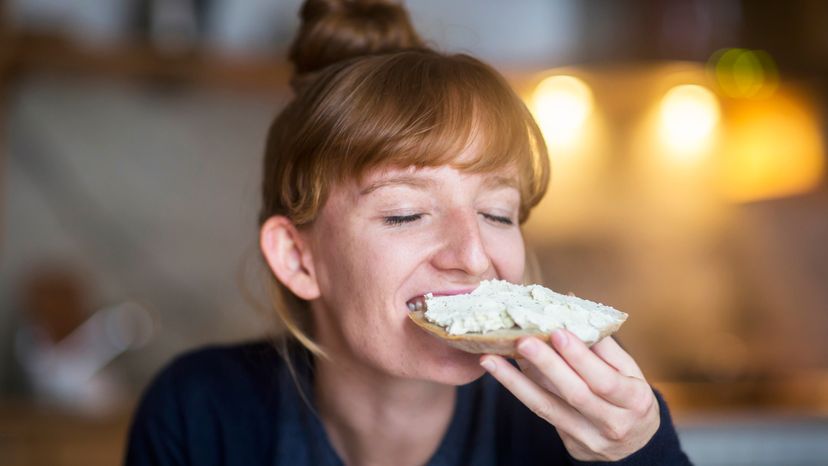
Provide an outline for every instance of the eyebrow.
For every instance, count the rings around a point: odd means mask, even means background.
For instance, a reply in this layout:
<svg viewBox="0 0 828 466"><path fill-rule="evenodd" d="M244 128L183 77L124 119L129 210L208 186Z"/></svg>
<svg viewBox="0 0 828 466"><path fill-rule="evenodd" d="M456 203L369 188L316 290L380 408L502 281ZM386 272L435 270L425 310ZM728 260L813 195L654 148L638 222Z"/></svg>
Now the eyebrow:
<svg viewBox="0 0 828 466"><path fill-rule="evenodd" d="M489 177L488 177L484 183L484 186L491 189L498 188L519 188L519 184L517 180L513 177L499 176L494 175Z"/></svg>
<svg viewBox="0 0 828 466"><path fill-rule="evenodd" d="M413 188L422 190L434 184L433 181L425 178L407 175L403 175L382 179L373 183L360 191L360 195L366 195L381 188L396 185L408 186Z"/></svg>

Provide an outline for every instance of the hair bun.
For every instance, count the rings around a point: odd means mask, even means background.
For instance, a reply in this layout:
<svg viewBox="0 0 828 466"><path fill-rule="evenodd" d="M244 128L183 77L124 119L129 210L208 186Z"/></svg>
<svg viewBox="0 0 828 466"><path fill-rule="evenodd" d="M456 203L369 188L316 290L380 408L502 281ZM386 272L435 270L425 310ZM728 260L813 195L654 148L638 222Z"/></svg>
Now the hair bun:
<svg viewBox="0 0 828 466"><path fill-rule="evenodd" d="M296 88L318 71L334 63L359 56L380 53L384 53L423 47L422 41L417 34L405 9L398 3L387 0L306 0L300 12L302 23L289 52L289 58L294 66L294 76L292 84Z"/></svg>

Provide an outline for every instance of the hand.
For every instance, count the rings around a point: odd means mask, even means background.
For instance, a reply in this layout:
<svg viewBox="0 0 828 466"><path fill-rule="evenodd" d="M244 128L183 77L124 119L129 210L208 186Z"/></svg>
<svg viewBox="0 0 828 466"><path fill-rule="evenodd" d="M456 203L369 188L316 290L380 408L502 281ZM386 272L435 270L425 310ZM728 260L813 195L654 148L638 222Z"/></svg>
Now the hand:
<svg viewBox="0 0 828 466"><path fill-rule="evenodd" d="M555 427L571 456L582 461L612 461L621 459L641 449L657 431L660 423L659 408L653 392L636 363L611 337L604 338L590 349L578 338L566 330L557 330L552 335L552 347L533 337L521 339L517 345L517 351L526 359L518 359L520 371L498 355L485 355L481 357L481 365L533 412Z"/></svg>

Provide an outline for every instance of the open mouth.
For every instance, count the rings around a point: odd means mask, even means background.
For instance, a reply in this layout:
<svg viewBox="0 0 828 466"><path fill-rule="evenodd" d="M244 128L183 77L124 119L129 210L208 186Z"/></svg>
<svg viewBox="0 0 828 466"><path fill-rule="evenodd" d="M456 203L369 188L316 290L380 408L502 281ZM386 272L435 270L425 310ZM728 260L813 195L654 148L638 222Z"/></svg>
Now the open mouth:
<svg viewBox="0 0 828 466"><path fill-rule="evenodd" d="M448 296L469 293L475 289L473 288L467 288L465 289L459 289L444 291L434 291L421 295L416 296L408 300L406 303L409 312L422 311L426 311L426 294L430 294L435 297L440 296Z"/></svg>
<svg viewBox="0 0 828 466"><path fill-rule="evenodd" d="M411 299L406 303L408 308L409 312L422 311L426 309L425 296L421 295Z"/></svg>

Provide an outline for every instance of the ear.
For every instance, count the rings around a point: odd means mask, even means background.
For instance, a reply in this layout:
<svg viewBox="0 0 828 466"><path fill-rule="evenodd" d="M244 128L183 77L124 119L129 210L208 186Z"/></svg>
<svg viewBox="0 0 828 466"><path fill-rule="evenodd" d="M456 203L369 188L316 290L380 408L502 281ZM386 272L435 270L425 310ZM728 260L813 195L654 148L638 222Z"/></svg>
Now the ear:
<svg viewBox="0 0 828 466"><path fill-rule="evenodd" d="M303 240L294 224L285 216L276 215L268 219L260 229L260 247L267 262L277 279L297 296L306 300L312 300L319 297L320 292L313 268L311 251Z"/></svg>

